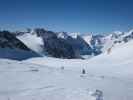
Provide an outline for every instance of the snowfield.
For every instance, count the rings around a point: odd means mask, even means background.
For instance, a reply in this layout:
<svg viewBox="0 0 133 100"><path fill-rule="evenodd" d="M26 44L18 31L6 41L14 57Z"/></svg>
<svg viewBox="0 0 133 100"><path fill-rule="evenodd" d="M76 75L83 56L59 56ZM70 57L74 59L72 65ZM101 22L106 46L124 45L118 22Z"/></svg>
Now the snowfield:
<svg viewBox="0 0 133 100"><path fill-rule="evenodd" d="M36 64L49 66L53 68L54 67L58 68L63 67L65 68L63 69L74 71L72 72L78 73L80 74L82 69L84 68L85 69L87 73L84 79L86 79L89 87L90 87L93 89L98 89L102 91L103 91L104 96L104 100L133 100L133 73L132 69L133 61L133 41L130 41L130 42L123 44L124 43L115 46L112 48L110 53L109 54L106 52L96 57L91 58L93 59L84 60L76 59L70 60L64 59L46 58L45 56L42 60L42 58L38 58L30 59L23 62L28 62Z"/></svg>
<svg viewBox="0 0 133 100"><path fill-rule="evenodd" d="M1 79L0 88L0 100L133 100L133 65L133 41L124 44L120 44L116 46L112 47L110 54L106 52L98 56L94 57L91 59L82 60L80 59L59 59L48 57L42 57L34 58L22 61L21 62L17 61L10 60L4 59L0 59L0 81ZM85 69L85 74L82 74L83 69Z"/></svg>
<svg viewBox="0 0 133 100"><path fill-rule="evenodd" d="M26 63L2 59L0 59L0 81L1 79L0 88L0 100L102 100L102 92L98 90L93 92L90 91L91 88L90 88L88 83L87 80L81 77L80 78L80 74L69 70L64 70L55 68L51 68L46 66L42 66Z"/></svg>

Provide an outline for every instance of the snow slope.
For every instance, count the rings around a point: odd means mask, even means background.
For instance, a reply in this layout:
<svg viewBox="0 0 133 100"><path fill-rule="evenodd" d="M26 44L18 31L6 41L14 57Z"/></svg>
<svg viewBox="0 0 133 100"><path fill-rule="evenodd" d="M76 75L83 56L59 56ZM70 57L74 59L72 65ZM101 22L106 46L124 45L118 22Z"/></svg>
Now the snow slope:
<svg viewBox="0 0 133 100"><path fill-rule="evenodd" d="M80 36L80 33L78 31L77 33L75 32L73 33L68 33L68 35L75 39L79 36Z"/></svg>
<svg viewBox="0 0 133 100"><path fill-rule="evenodd" d="M42 38L37 36L36 34L29 33L25 33L25 34L17 36L18 39L22 41L22 42L32 50L42 55L44 55L43 48L43 44L44 46Z"/></svg>
<svg viewBox="0 0 133 100"><path fill-rule="evenodd" d="M85 35L83 36L82 36L85 41L90 45L92 44L90 43L92 38L92 35Z"/></svg>
<svg viewBox="0 0 133 100"><path fill-rule="evenodd" d="M102 100L102 95L103 97L102 91L98 90L94 90L89 87L88 80L83 78L84 77L80 77L80 74L72 71L70 70L65 70L58 68L52 68L45 66L38 65L34 64L24 63L16 61L8 60L4 59L0 59L0 81L1 79L0 88L0 100Z"/></svg>
<svg viewBox="0 0 133 100"><path fill-rule="evenodd" d="M106 52L100 55L88 60L74 59L71 60L63 59L45 58L47 57L41 58L30 59L26 61L23 62L36 63L34 64L45 65L50 66L52 68L54 67L59 68L64 67L64 69L72 71L80 74L83 68L85 69L87 73L84 79L85 85L86 83L93 89L98 89L102 91L103 91L104 96L104 100L133 100L133 70L132 66L133 64L133 41L128 41L130 42L126 43L115 46L112 48L110 53L109 54ZM83 85L86 87L88 86Z"/></svg>

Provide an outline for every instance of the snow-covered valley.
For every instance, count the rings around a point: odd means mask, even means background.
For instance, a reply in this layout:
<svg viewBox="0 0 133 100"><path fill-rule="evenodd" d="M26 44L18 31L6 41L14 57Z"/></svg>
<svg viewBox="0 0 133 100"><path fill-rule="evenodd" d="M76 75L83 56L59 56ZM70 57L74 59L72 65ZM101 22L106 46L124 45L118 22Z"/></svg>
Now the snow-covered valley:
<svg viewBox="0 0 133 100"><path fill-rule="evenodd" d="M96 96L92 96L95 94L91 91L91 88L88 83L88 79L80 76L81 75L80 73L69 70L63 70L59 68L53 68L45 66L36 65L36 64L25 63L14 61L2 59L0 59L0 64L1 62L0 69L0 78L1 82L0 89L0 100L89 100L96 100ZM97 98L101 98L102 94ZM91 80L93 80L92 77ZM97 99L100 100L102 99Z"/></svg>
<svg viewBox="0 0 133 100"><path fill-rule="evenodd" d="M25 33L26 32L13 33L17 35L7 31L1 31L0 38L0 100L133 100L133 73L132 69L133 61L133 30L124 33L120 32L103 36L99 35L93 36L80 36L76 33L70 34L68 35L66 32L58 33L53 32L42 29L37 29L36 31ZM82 58L84 55L84 59Z"/></svg>
<svg viewBox="0 0 133 100"><path fill-rule="evenodd" d="M1 82L0 89L0 100L132 100L133 98L133 77L132 79L133 74L132 70L133 60L133 52L132 54L133 46L133 41L124 44L118 45L113 47L112 51L109 54L106 52L98 56L94 57L91 59L82 60L80 59L61 59L49 57L44 57L32 58L27 60L19 61L3 59L0 59L0 78ZM85 70L85 74L81 73L84 68Z"/></svg>

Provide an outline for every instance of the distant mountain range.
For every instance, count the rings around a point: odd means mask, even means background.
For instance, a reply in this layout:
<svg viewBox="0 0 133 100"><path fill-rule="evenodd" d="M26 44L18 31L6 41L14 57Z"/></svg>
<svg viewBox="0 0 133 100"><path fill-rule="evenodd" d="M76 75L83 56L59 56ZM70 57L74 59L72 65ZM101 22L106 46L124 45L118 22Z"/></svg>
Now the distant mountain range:
<svg viewBox="0 0 133 100"><path fill-rule="evenodd" d="M99 35L89 34L81 35L78 33L57 32L49 31L42 28L38 28L31 30L32 29L28 29L26 32L16 31L18 32L0 31L0 57L16 59L22 60L20 59L25 59L29 57L44 56L50 56L58 58L66 58L70 59L75 58L86 58L98 55L111 49L115 46L116 46L122 43L125 43L133 39L133 30L132 30L128 32L118 32L120 31L113 32L109 34L97 34ZM10 53L14 51L14 50L18 52L16 53Z"/></svg>
<svg viewBox="0 0 133 100"><path fill-rule="evenodd" d="M109 34L101 34L95 35L91 34L83 36L84 40L89 44L90 44L90 45L93 49L97 49L95 50L102 53L105 52L109 49L120 44L126 43L130 41L131 40L133 40L133 30L129 30L131 31L125 32L116 31Z"/></svg>
<svg viewBox="0 0 133 100"><path fill-rule="evenodd" d="M91 55L93 51L92 52L92 48L89 45L81 36L76 34L76 33L71 36L72 35L65 32L54 32L45 30L45 29L38 28L28 32L19 32L15 33L18 39L22 41L25 44L31 49L40 54L44 56L51 56L59 58L69 58L67 59L74 58L82 58L81 54L82 55Z"/></svg>

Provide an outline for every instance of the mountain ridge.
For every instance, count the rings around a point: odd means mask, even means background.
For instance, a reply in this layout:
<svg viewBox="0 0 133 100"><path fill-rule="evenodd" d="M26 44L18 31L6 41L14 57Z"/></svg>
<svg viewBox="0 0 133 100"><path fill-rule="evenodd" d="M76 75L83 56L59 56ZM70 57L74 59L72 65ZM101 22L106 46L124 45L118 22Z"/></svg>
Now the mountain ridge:
<svg viewBox="0 0 133 100"><path fill-rule="evenodd" d="M33 29L27 29L27 31L21 32L22 31L12 32L12 33L14 36L26 46L30 49L42 56L49 56L59 58L66 58L70 59L77 58L84 58L85 56L92 57L108 51L114 47L114 45L118 45L122 43L125 43L133 39L133 30L128 31L130 32L125 32L115 31L109 34L94 34L90 33L88 34L82 35L79 33L60 32L55 32L47 30L46 30L43 28L37 28ZM4 43L0 45L2 46Z"/></svg>

